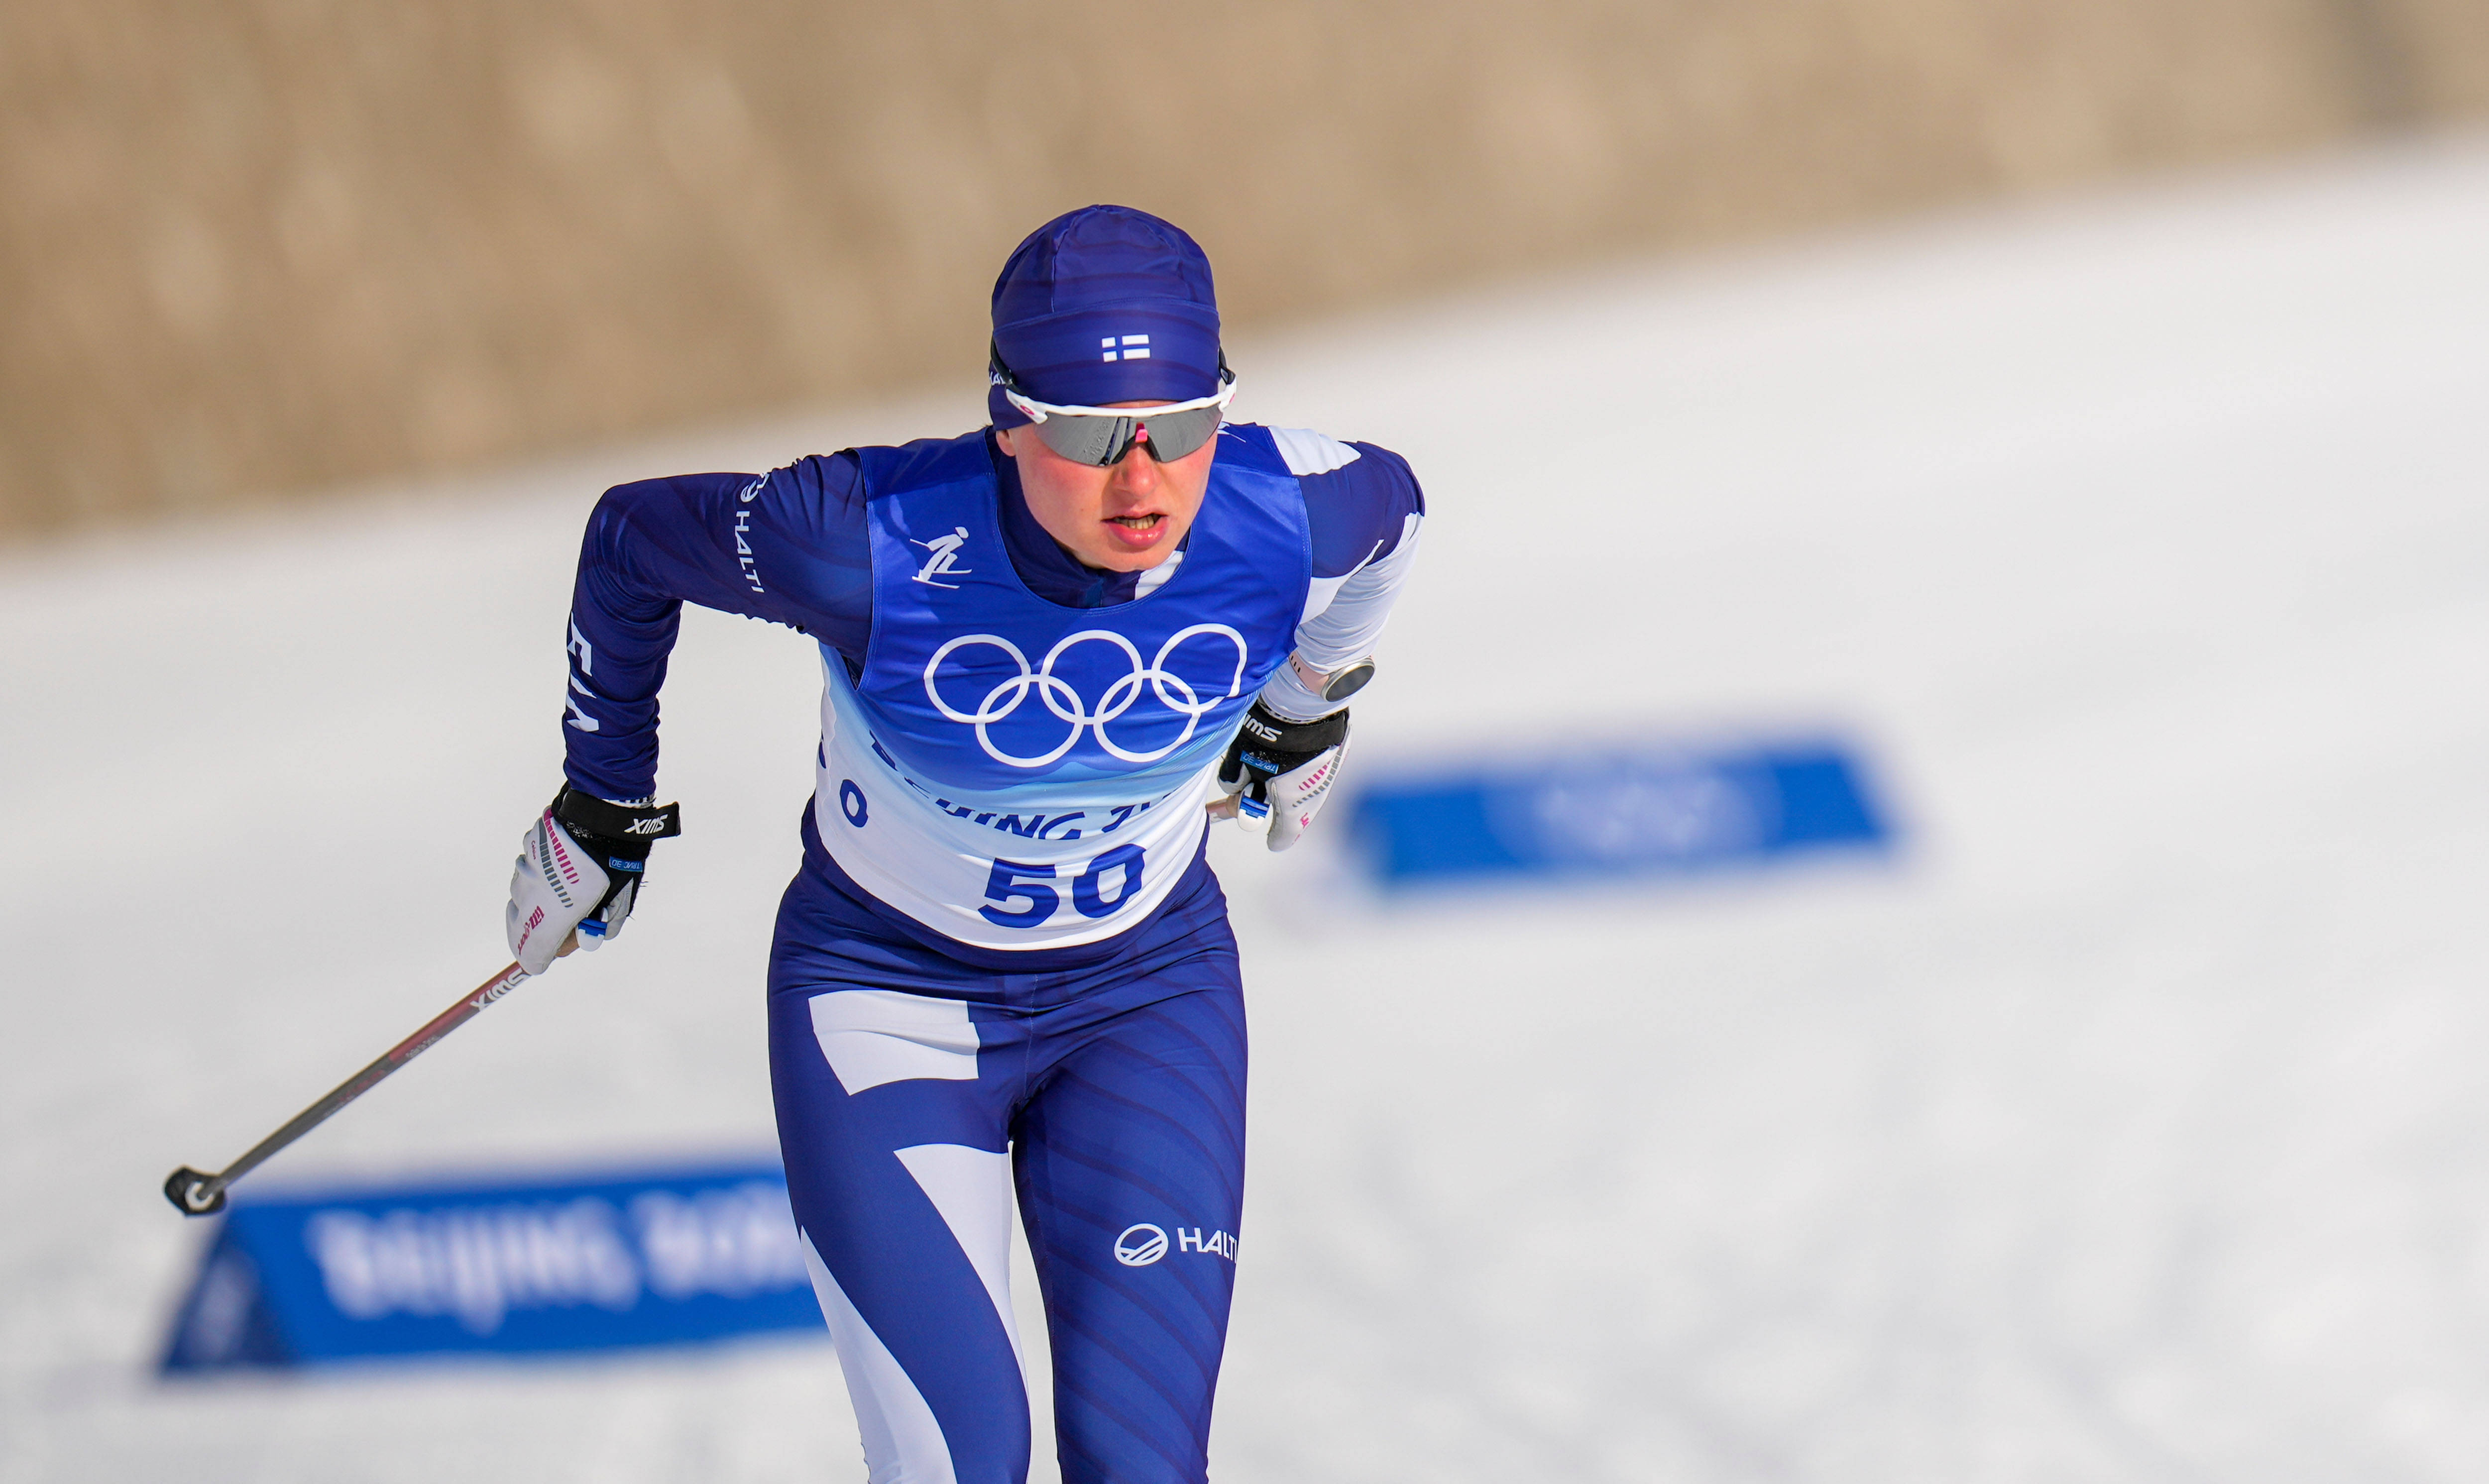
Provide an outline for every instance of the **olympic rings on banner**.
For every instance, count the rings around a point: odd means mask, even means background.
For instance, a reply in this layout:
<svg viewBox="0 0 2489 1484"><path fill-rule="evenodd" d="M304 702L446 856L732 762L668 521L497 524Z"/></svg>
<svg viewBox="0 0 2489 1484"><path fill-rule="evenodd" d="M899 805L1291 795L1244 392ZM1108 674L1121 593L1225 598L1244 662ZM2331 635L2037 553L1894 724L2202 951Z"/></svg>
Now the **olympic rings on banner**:
<svg viewBox="0 0 2489 1484"><path fill-rule="evenodd" d="M1123 761L1145 764L1166 756L1193 737L1202 717L1241 692L1243 671L1248 660L1247 646L1240 632L1225 624L1204 623L1183 628L1168 638L1146 666L1132 641L1114 631L1095 629L1076 632L1057 642L1034 670L1019 647L1000 636L979 634L954 638L936 649L925 670L925 690L935 708L947 719L974 727L979 744L990 757L1016 768L1046 767L1068 755L1087 729L1106 753ZM1000 648L1016 663L1018 672L995 685L972 713L953 706L939 692L935 676L944 661L958 649L979 643ZM1224 695L1203 699L1190 684L1164 668L1170 655L1187 640L1202 636L1219 636L1234 645L1237 658L1231 685ZM987 728L1016 713L1032 690L1050 714L1073 725L1063 741L1042 756L1023 758L995 747ZM1111 682L1092 713L1073 685L1053 673L1057 663L1071 648L1087 642L1105 642L1121 649L1131 665L1131 672ZM1163 747L1145 752L1129 751L1109 737L1107 726L1125 715L1141 698L1145 685L1169 711L1186 718L1182 733Z"/></svg>

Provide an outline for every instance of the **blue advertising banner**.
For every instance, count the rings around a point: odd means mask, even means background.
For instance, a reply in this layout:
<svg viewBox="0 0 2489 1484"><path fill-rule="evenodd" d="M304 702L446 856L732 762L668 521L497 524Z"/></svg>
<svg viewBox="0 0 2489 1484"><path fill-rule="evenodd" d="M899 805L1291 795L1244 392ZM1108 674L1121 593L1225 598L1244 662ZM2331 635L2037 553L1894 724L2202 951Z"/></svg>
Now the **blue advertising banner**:
<svg viewBox="0 0 2489 1484"><path fill-rule="evenodd" d="M559 1181L501 1182L239 1196L209 1246L161 1362L167 1374L239 1367L285 1367L390 1356L539 1354L703 1342L771 1330L824 1330L791 1217L783 1172L775 1162Z"/></svg>
<svg viewBox="0 0 2489 1484"><path fill-rule="evenodd" d="M1808 741L1699 752L1656 746L1582 747L1438 769L1368 775L1349 813L1353 844L1383 885L1400 887L1534 876L1576 877L1691 871L1742 866L1827 848L1882 846L1892 834L1850 752L1835 742Z"/></svg>

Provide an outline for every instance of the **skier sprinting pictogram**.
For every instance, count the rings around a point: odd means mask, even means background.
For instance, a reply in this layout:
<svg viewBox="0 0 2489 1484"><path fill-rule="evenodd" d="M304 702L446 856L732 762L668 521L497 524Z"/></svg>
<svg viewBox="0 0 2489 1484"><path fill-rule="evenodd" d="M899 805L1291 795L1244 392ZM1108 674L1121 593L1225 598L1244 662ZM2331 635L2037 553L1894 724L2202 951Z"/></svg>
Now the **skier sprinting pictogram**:
<svg viewBox="0 0 2489 1484"><path fill-rule="evenodd" d="M914 576L914 581L930 585L957 588L958 585L935 581L936 577L952 575L972 576L970 569L957 568L958 551L969 539L969 532L965 527L958 527L950 534L929 541L910 541L914 545L925 547L931 555Z"/></svg>

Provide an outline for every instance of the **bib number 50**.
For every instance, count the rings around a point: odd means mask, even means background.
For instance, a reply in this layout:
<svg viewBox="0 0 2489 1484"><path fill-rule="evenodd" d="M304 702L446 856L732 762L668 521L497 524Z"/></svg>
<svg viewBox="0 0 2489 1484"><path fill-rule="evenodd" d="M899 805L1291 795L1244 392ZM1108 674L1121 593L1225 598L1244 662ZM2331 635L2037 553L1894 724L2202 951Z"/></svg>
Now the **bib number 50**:
<svg viewBox="0 0 2489 1484"><path fill-rule="evenodd" d="M984 896L987 901L1002 904L982 906L979 914L995 926L1022 929L1038 928L1055 915L1062 903L1055 865L993 860ZM1125 843L1097 855L1070 884L1073 908L1085 918L1101 919L1112 915L1137 895L1143 881L1144 850L1138 843ZM1110 882L1116 894L1109 899L1103 892Z"/></svg>

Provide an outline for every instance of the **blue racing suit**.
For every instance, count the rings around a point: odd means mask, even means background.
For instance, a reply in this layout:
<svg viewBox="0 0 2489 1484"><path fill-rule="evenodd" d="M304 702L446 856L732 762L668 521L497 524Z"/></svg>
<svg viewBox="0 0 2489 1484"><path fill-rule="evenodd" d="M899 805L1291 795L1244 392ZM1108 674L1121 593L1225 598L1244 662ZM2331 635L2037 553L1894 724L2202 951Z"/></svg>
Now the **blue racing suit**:
<svg viewBox="0 0 2489 1484"><path fill-rule="evenodd" d="M1213 774L1252 699L1302 720L1326 710L1285 665L1292 647L1319 671L1365 654L1414 553L1423 497L1396 455L1295 430L1223 428L1203 506L1180 552L1147 574L1082 568L1042 532L988 433L808 459L766 475L704 474L616 487L591 516L571 616L567 773L573 785L616 801L653 793L657 693L684 600L791 625L819 643L826 685L815 796L803 818L804 865L782 901L768 977L772 1081L794 1216L860 1420L872 1480L1020 1484L1028 1467L1029 1424L1007 1281L1014 1193L1039 1270L1053 1359L1059 1455L1067 1481L1200 1481L1241 1228L1246 1043L1236 946L1203 848Z"/></svg>

